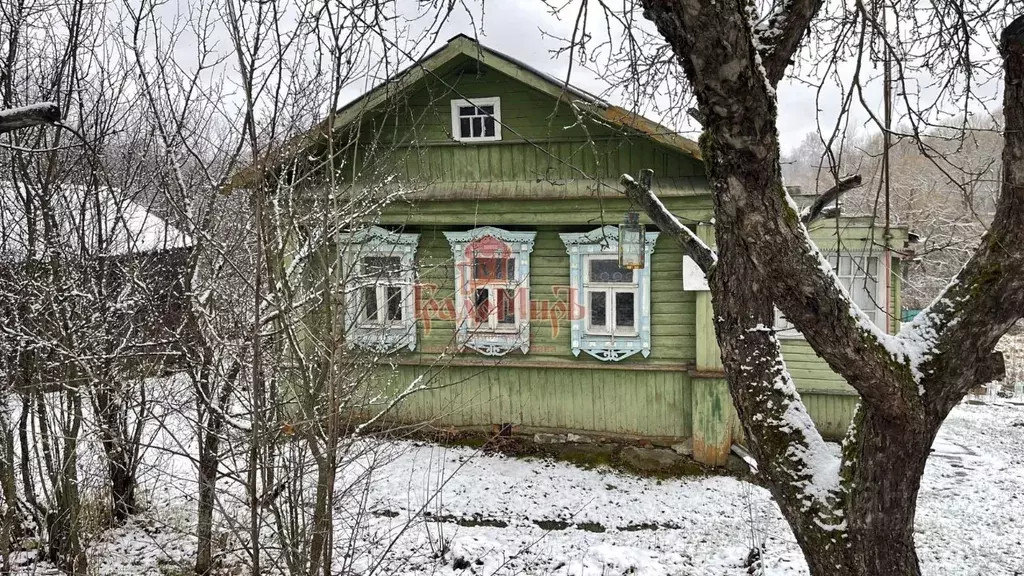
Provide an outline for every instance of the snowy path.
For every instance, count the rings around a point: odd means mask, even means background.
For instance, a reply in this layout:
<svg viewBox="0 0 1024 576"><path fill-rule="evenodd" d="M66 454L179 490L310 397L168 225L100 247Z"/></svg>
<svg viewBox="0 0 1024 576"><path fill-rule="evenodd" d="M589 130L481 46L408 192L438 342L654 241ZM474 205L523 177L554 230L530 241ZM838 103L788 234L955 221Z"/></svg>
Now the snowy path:
<svg viewBox="0 0 1024 576"><path fill-rule="evenodd" d="M469 449L448 449L432 445L397 443L388 446L390 463L376 467L366 495L370 514L356 535L361 551L347 560L358 572L388 575L550 574L559 576L666 575L743 575L742 562L749 548L752 527L766 542L766 575L783 576L806 574L806 568L789 530L765 490L731 478L719 477L663 481L629 476L608 470L583 470L565 463L481 455ZM998 576L1024 573L1024 406L968 405L956 409L942 430L923 482L917 526L919 552L926 575ZM179 480L154 488L155 504L146 527L109 533L90 549L99 574L162 574L161 565L186 559L192 548L190 481ZM351 498L336 505L338 526L352 526L355 509L348 509ZM166 453L158 468L187 475L188 466L169 461ZM335 541L343 542L350 534L340 527Z"/></svg>

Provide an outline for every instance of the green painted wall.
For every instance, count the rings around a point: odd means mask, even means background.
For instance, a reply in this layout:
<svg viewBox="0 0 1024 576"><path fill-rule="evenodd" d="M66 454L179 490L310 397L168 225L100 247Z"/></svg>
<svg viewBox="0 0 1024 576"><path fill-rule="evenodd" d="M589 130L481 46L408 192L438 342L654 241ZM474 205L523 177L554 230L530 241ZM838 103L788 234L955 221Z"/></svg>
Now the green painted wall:
<svg viewBox="0 0 1024 576"><path fill-rule="evenodd" d="M569 309L569 258L558 232L588 231L597 226L572 227L532 226L537 234L531 258L531 348L527 355L514 351L501 359L501 369L522 363L535 364L572 362L574 367L584 368L609 365L588 355L573 356L570 345ZM639 365L685 369L685 365L693 361L696 347L694 310L695 293L682 291L681 248L666 238L659 238L652 257L652 355L646 359L636 355L621 361L618 365ZM443 234L444 230L466 229L463 227L409 227L405 231L417 231L422 235L417 253L420 288L418 303L419 316L416 352L399 354L403 362L435 363L438 353L452 352L456 323L454 319L454 272L451 248ZM478 361L487 357L471 352L456 354L459 359Z"/></svg>
<svg viewBox="0 0 1024 576"><path fill-rule="evenodd" d="M633 436L683 438L691 436L691 380L685 372L642 372L626 370L567 370L563 368L522 367L502 362L496 367L444 366L435 367L399 366L390 376L389 391L393 394L402 390L418 377L428 389L411 396L399 404L393 413L395 419L403 422L428 423L438 426L485 426L506 423L538 430L559 429Z"/></svg>
<svg viewBox="0 0 1024 576"><path fill-rule="evenodd" d="M606 224L617 224L630 206L617 189L620 174L655 169L655 187L667 207L687 224L711 221L712 207L699 161L685 153L631 132L574 116L567 104L462 56L344 132L346 153L339 156L340 176L355 189L385 173L396 177L380 194L402 188L409 194L366 216L375 223L422 234L419 249L418 341L416 353L400 352L393 358L398 367L387 375L389 392L396 393L418 379L429 388L402 400L393 415L400 420L450 426L487 426L506 422L537 429L560 429L681 439L698 431L712 443L742 436L723 390L709 294L682 291L680 248L665 236L658 241L652 259L652 355L645 359L638 355L614 364L571 354L568 315L569 258L557 233L590 230ZM499 359L454 350L454 274L451 250L442 232L487 225L538 232L531 260L531 350L526 356L517 351ZM858 398L802 341L788 340L783 345L785 358L814 420L828 437L841 437ZM451 140L450 99L501 96L502 142L462 144ZM840 228L832 220L813 227L812 235L823 249L868 250L882 240L866 219L844 219ZM899 310L898 294L890 293L891 310ZM712 241L709 226L700 235ZM892 285L898 289L898 275L893 272Z"/></svg>
<svg viewBox="0 0 1024 576"><path fill-rule="evenodd" d="M527 355L516 351L496 360L471 352L459 352L454 346L454 273L451 249L442 231L464 229L468 226L419 226L408 224L403 230L422 234L417 256L419 275L417 351L400 353L394 359L401 364L393 376L393 386L399 390L422 374L431 390L414 395L402 403L396 416L409 422L430 421L447 426L485 426L507 422L535 428L559 428L660 437L689 436L695 418L707 418L709 414L694 413L693 386L692 372L720 371L716 345L708 350L706 362L699 362L697 307L702 298L710 315L708 293L682 291L681 249L666 236L659 239L652 256L652 354L648 359L636 355L612 365L584 354L572 356L568 320L569 259L558 232L588 230L593 226L521 226L538 232L531 260L531 349ZM841 438L857 400L851 389L816 356L804 341L784 341L785 358L814 419L827 436ZM432 211L412 211L405 216L423 222ZM489 203L476 203L486 216L495 214ZM446 214L445 219L463 221L458 210ZM494 215L478 219L473 225L496 222ZM705 324L706 338L714 338L713 326ZM682 209L690 200L676 199Z"/></svg>

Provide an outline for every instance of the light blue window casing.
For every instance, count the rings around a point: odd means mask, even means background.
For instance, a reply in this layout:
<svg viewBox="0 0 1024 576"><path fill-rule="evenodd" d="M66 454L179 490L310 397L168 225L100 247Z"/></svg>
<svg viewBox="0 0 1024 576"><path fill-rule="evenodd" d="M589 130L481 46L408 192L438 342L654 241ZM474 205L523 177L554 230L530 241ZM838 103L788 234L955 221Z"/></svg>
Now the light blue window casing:
<svg viewBox="0 0 1024 576"><path fill-rule="evenodd" d="M537 232L516 232L485 226L462 232L444 232L452 248L454 265L456 321L456 343L461 347L468 348L488 356L503 356L516 349L528 354L530 342L530 257Z"/></svg>
<svg viewBox="0 0 1024 576"><path fill-rule="evenodd" d="M648 358L651 350L650 320L651 314L650 281L651 256L658 236L658 232L647 232L645 246L645 268L632 271L632 279L619 272L615 278L602 277L602 270L617 270L618 240L618 229L614 226L605 226L586 233L565 233L559 234L569 254L571 296L574 300L574 308L583 313L571 318L571 349L577 357L581 351L603 361L618 361L638 353ZM634 313L631 326L628 320L628 305L632 299Z"/></svg>
<svg viewBox="0 0 1024 576"><path fill-rule="evenodd" d="M416 347L415 270L415 255L420 235L395 233L379 227L373 226L355 232L339 234L338 244L345 275L345 309L346 338L349 345L390 353L405 348L411 351Z"/></svg>

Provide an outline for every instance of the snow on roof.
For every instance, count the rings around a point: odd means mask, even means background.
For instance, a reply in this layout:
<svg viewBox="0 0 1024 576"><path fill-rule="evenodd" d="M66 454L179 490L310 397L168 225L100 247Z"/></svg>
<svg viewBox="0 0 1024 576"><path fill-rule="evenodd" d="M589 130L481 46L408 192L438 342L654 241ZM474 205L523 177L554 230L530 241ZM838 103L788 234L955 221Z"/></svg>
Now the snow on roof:
<svg viewBox="0 0 1024 576"><path fill-rule="evenodd" d="M50 213L61 249L69 253L93 256L113 256L188 247L192 245L191 238L120 191L107 188L94 189L81 186L60 185L54 188L49 194ZM30 225L40 236L43 230L42 207L44 203L36 191L7 182L0 182L0 255L14 260L28 257Z"/></svg>

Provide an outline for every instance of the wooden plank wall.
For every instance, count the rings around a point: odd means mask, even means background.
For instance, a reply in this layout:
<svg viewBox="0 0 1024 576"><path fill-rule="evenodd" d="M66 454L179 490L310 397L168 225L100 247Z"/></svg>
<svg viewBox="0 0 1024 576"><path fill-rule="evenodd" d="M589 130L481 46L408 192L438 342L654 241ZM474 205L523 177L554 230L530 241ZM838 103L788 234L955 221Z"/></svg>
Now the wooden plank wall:
<svg viewBox="0 0 1024 576"><path fill-rule="evenodd" d="M566 362L583 369L590 367L608 368L609 364L582 353L577 357L573 356L570 345L569 306L569 257L558 233L572 230L565 227L539 226L531 259L530 287L532 304L531 325L531 348L528 354L513 351L502 359L502 367L513 367L518 364L564 366ZM656 369L681 368L693 361L696 348L695 323L695 293L681 291L681 249L668 238L660 238L652 257L652 352L648 359L637 354L615 364L634 368L649 367ZM456 323L454 319L454 272L451 248L443 234L443 229L462 229L466 227L405 227L406 231L418 231L422 234L418 251L420 292L417 353L400 353L403 361L433 362L439 353L452 350ZM481 360L483 356L471 351L457 355L460 359Z"/></svg>
<svg viewBox="0 0 1024 576"><path fill-rule="evenodd" d="M642 372L626 370L567 370L563 368L541 368L499 364L493 368L458 366L439 366L430 370L420 366L401 366L392 374L388 389L394 395L421 375L427 389L411 396L397 406L394 415L399 421L432 424L436 426L486 426L505 423L537 429L555 429L646 437L683 438L691 436L691 384L686 372Z"/></svg>

